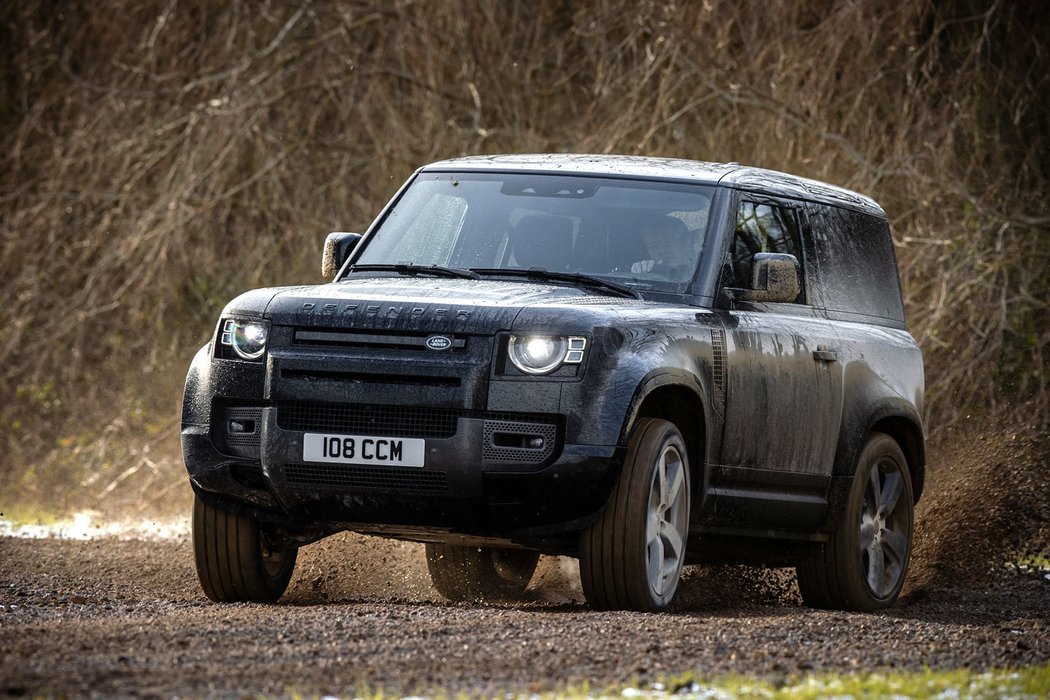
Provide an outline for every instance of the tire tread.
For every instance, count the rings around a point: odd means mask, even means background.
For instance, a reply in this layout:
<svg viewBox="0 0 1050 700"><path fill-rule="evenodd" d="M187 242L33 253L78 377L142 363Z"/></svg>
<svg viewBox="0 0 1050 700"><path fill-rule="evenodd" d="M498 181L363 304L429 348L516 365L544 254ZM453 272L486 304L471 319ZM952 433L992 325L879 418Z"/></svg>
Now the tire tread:
<svg viewBox="0 0 1050 700"><path fill-rule="evenodd" d="M639 548L644 549L645 532L634 525L638 520L636 511L643 499L647 505L649 479L639 479L638 470L650 468L639 459L639 453L648 448L673 424L661 419L644 417L639 419L632 432L623 469L607 505L597 521L583 532L580 539L580 569L581 587L589 604L597 610L626 610L659 611L665 606L654 601L648 590L648 581L637 568L632 556ZM688 473L687 452L683 444L682 455ZM644 497L636 492L641 488L638 484L643 484L646 490Z"/></svg>
<svg viewBox="0 0 1050 700"><path fill-rule="evenodd" d="M258 523L250 518L214 507L195 496L192 521L192 534L195 564L201 588L207 597L216 602L248 602L271 603L280 598L289 583L297 555L296 548L289 546L283 568L275 577L267 573L261 554Z"/></svg>

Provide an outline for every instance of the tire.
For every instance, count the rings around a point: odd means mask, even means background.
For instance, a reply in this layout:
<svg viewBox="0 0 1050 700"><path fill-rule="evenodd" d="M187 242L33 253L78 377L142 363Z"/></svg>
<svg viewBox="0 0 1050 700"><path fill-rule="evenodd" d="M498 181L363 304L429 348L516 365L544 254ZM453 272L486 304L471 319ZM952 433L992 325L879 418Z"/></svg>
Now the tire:
<svg viewBox="0 0 1050 700"><path fill-rule="evenodd" d="M277 601L285 591L292 575L298 551L296 546L274 543L256 520L248 517L228 512L207 504L195 495L192 525L192 536L196 568L201 587L208 598L216 602L243 602L272 603Z"/></svg>
<svg viewBox="0 0 1050 700"><path fill-rule="evenodd" d="M891 607L900 594L908 568L914 519L914 501L910 474L905 457L894 439L884 433L872 433L860 453L843 516L838 527L827 542L817 545L812 556L795 567L803 602L810 607L862 612Z"/></svg>
<svg viewBox="0 0 1050 700"><path fill-rule="evenodd" d="M521 598L537 566L539 553L528 550L454 545L437 543L425 545L428 570L435 589L445 598L455 601L512 600Z"/></svg>
<svg viewBox="0 0 1050 700"><path fill-rule="evenodd" d="M674 424L660 419L642 418L632 431L624 465L614 492L601 517L582 533L580 547L580 569L583 592L590 605L601 610L617 609L656 612L666 609L674 596L684 564L689 523L691 480L687 451L682 435Z"/></svg>

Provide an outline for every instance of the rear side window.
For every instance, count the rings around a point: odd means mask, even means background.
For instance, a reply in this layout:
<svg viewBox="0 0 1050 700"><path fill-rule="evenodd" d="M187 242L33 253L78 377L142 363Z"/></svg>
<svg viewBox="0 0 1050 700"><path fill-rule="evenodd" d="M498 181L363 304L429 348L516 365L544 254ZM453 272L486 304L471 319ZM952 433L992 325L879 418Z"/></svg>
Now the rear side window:
<svg viewBox="0 0 1050 700"><path fill-rule="evenodd" d="M811 204L806 207L809 223L807 246L812 248L815 265L810 271L809 287L811 304L832 311L882 318L903 323L904 318L899 279L892 242L886 220L875 216L819 204Z"/></svg>
<svg viewBox="0 0 1050 700"><path fill-rule="evenodd" d="M751 284L752 257L758 253L786 253L794 256L804 268L799 233L798 219L794 208L758 203L744 200L739 203L731 252L732 278L724 286L746 288ZM805 274L803 271L800 294L795 303L805 303Z"/></svg>

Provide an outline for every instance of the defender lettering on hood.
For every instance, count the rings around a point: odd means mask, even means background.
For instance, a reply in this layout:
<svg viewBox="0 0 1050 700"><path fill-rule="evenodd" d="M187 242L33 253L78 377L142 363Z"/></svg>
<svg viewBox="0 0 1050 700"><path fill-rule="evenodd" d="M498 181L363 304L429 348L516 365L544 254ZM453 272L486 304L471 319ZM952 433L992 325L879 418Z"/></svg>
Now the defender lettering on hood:
<svg viewBox="0 0 1050 700"><path fill-rule="evenodd" d="M313 302L304 302L302 308L303 312L315 312L327 315L338 315L344 318L353 317L359 314L374 316L384 313L382 304L350 304L328 303L319 305ZM428 314L439 317L449 314L462 318L466 318L473 312L469 309L461 309L413 307L409 309L403 306L387 306L384 315L388 317L396 317L406 314L410 316L424 316Z"/></svg>

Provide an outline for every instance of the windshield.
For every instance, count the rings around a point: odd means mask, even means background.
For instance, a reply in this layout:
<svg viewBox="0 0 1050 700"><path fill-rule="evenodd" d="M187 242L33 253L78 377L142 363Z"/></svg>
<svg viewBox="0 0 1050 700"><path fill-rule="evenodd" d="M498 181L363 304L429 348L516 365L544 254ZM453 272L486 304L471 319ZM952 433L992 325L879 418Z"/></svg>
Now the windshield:
<svg viewBox="0 0 1050 700"><path fill-rule="evenodd" d="M423 173L414 181L369 238L355 266L405 264L479 270L483 276L486 269L540 269L555 273L580 273L635 287L667 292L684 292L694 275L706 232L712 187L661 182L560 175L484 173Z"/></svg>

